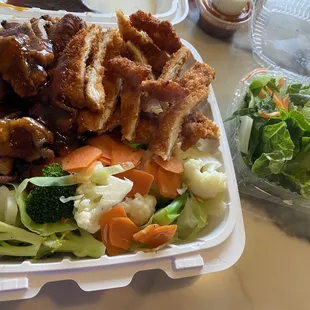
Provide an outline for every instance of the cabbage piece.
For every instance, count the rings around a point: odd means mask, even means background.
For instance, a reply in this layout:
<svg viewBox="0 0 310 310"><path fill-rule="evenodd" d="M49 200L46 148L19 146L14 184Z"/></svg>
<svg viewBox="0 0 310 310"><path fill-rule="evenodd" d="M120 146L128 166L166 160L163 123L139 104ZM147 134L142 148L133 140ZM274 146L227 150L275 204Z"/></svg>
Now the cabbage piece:
<svg viewBox="0 0 310 310"><path fill-rule="evenodd" d="M43 236L48 236L53 234L59 232L71 231L77 229L77 225L73 221L69 221L64 223L58 222L60 223L54 223L38 224L34 222L26 212L26 203L25 201L27 197L27 193L26 188L28 184L33 178L31 179L26 179L17 187L16 192L16 200L19 208L21 220L22 224L29 230L37 233ZM53 180L53 185L60 186L61 180L57 184L56 180ZM39 181L38 186L42 186ZM63 179L62 178L52 178L54 179ZM44 178L39 178L42 179ZM44 185L47 186L49 185Z"/></svg>
<svg viewBox="0 0 310 310"><path fill-rule="evenodd" d="M246 115L240 117L241 124L239 130L239 150L243 153L247 154L248 152L249 144L251 133L253 123L253 119L250 117Z"/></svg>
<svg viewBox="0 0 310 310"><path fill-rule="evenodd" d="M193 240L196 236L207 224L207 209L205 204L198 202L194 195L192 195L186 200L185 206L177 220L177 235L179 240L185 241L189 241Z"/></svg>
<svg viewBox="0 0 310 310"><path fill-rule="evenodd" d="M97 165L91 177L90 178L91 182L101 185L106 185L107 183L108 178L113 175L121 173L131 169L135 166L131 163L126 163L121 165L119 164L107 167L105 167L102 165Z"/></svg>
<svg viewBox="0 0 310 310"><path fill-rule="evenodd" d="M174 222L180 215L188 196L188 195L189 194L185 193L183 195L179 196L170 203L170 204L163 208L158 210L154 215L153 218L153 223L155 223L161 225L168 225Z"/></svg>
<svg viewBox="0 0 310 310"><path fill-rule="evenodd" d="M15 226L16 225L18 210L17 203L15 197L15 189L11 190L7 187L3 185L3 186L0 187L0 221L1 221L7 224Z"/></svg>

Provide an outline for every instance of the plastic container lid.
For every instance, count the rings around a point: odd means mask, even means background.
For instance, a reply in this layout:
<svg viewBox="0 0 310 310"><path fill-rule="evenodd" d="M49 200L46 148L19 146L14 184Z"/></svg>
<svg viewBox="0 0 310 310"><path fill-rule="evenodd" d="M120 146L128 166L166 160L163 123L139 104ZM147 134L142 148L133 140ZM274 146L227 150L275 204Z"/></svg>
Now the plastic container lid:
<svg viewBox="0 0 310 310"><path fill-rule="evenodd" d="M61 256L33 262L29 260L22 261L13 259L0 261L0 301L30 298L36 295L44 284L49 282L70 279L76 281L81 288L87 291L91 291L125 286L130 283L135 273L142 270L163 269L171 278L180 278L214 272L226 269L233 265L239 258L243 251L245 243L245 235L240 202L235 174L229 147L221 116L212 87L210 87L210 93L208 101L203 107L202 112L215 121L222 133L219 142L219 157L222 163L222 170L227 174L227 188L225 194L225 201L227 206L220 215L208 215L208 224L205 228L193 242L177 245L173 244L157 252L140 252L112 257L104 256L98 259L83 259ZM10 21L28 21L33 17L39 17L45 14L55 17L60 17L69 12L63 11L49 11L36 8L19 10L6 6L0 6L0 18ZM115 14L78 13L86 22L100 25L104 28L116 26ZM175 25L186 17L188 10L188 0L178 0L175 12L159 18L168 20ZM203 62L202 58L193 46L182 39L183 44L189 48L192 55L190 66L196 61Z"/></svg>
<svg viewBox="0 0 310 310"><path fill-rule="evenodd" d="M251 36L253 51L256 61L264 67L275 70L280 70L286 75L292 76L300 79L306 83L310 81L310 29L309 25L310 21L310 0L256 0L251 24Z"/></svg>

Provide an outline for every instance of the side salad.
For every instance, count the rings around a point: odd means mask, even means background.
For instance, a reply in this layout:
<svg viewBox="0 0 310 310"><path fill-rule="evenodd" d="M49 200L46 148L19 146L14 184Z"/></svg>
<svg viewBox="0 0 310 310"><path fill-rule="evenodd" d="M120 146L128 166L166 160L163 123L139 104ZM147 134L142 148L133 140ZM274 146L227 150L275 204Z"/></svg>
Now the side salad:
<svg viewBox="0 0 310 310"><path fill-rule="evenodd" d="M226 121L237 118L240 123L238 135L239 149L245 163L257 177L267 180L293 192L297 192L306 199L310 199L310 85L294 84L288 82L285 78L281 77L276 78L268 74L257 75L250 85L249 85L241 107Z"/></svg>
<svg viewBox="0 0 310 310"><path fill-rule="evenodd" d="M78 257L89 257L98 258L105 254L112 256L132 251L157 249L173 242L179 243L193 240L207 224L208 215L218 213L225 208L223 193L226 186L226 174L220 171L221 164L215 156L203 149L202 143L209 143L202 140L194 147L184 152L179 147L168 161L164 161L150 152L144 150L138 145L125 144L104 134L90 139L89 144L75 150L63 158L55 158L42 165L38 176L23 180L20 184L13 184L0 187L0 256L25 257L40 259L56 253L71 253Z"/></svg>

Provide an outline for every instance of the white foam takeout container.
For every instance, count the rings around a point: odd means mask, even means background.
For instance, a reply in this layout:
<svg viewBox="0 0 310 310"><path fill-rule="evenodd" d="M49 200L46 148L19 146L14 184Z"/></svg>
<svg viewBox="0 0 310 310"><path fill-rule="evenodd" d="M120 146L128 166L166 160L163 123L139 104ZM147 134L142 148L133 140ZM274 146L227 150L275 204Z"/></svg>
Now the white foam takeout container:
<svg viewBox="0 0 310 310"><path fill-rule="evenodd" d="M157 252L141 252L112 257L104 256L98 259L79 259L74 257L62 256L38 261L0 260L0 301L31 298L37 294L45 283L69 279L75 281L84 291L92 291L125 286L129 284L135 274L139 271L155 269L162 269L170 278L181 278L210 273L226 269L233 265L240 257L243 251L245 243L245 235L240 202L235 174L229 147L220 113L212 87L209 98L203 106L204 112L218 124L222 133L219 144L220 158L227 176L226 202L227 206L220 216L208 216L208 224L195 241L180 245L172 245ZM34 8L21 11L16 11L10 7L0 6L0 18L12 21L21 21L47 14L54 16L62 16L67 12L45 11ZM80 15L89 23L96 23L101 25L105 28L115 26L115 16L111 14L107 16L85 13ZM176 11L164 17L175 24L185 18L188 12L188 5L187 0L171 1L176 4ZM196 49L184 39L183 43L192 51L192 60L203 61Z"/></svg>

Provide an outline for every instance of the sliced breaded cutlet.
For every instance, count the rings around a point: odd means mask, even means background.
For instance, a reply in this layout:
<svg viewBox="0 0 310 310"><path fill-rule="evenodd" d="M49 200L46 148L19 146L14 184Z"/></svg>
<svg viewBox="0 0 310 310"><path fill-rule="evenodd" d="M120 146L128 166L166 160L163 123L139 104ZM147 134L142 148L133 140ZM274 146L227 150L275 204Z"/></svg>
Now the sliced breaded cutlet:
<svg viewBox="0 0 310 310"><path fill-rule="evenodd" d="M58 60L56 68L53 70L51 83L52 101L57 104L59 101L75 108L87 108L87 101L85 97L85 81L87 62L90 56L91 51L97 37L97 34L101 31L101 27L93 25L81 30L68 44Z"/></svg>
<svg viewBox="0 0 310 310"><path fill-rule="evenodd" d="M169 159L176 143L179 135L181 131L184 120L198 104L206 100L209 94L209 85L215 77L215 72L211 67L206 64L197 62L190 70L186 72L180 80L180 84L184 87L188 88L190 92L188 96L182 100L171 106L168 109L160 121L158 134L154 138L149 145L149 149L156 154L160 156L165 160Z"/></svg>
<svg viewBox="0 0 310 310"><path fill-rule="evenodd" d="M182 44L180 39L173 28L170 22L166 21L161 21L149 13L146 13L140 10L130 16L130 20L132 25L139 30L146 32L153 41L160 49L169 53L170 54L174 53L181 48Z"/></svg>
<svg viewBox="0 0 310 310"><path fill-rule="evenodd" d="M168 61L169 57L165 52L159 49L145 33L139 31L134 27L133 27L128 18L127 19L121 10L117 10L116 13L118 24L119 30L125 42L130 41L134 44L139 47L139 48L143 53L149 64L152 68L155 75L160 75L165 64Z"/></svg>

